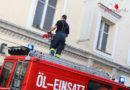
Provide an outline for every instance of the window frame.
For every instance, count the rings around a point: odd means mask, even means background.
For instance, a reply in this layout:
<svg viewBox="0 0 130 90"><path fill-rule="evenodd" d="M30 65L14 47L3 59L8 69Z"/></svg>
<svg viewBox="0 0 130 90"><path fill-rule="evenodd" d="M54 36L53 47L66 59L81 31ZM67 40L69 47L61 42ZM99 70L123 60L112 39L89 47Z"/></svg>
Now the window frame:
<svg viewBox="0 0 130 90"><path fill-rule="evenodd" d="M96 26L95 37L93 41L93 51L99 55L101 55L108 58L113 59L114 59L116 50L116 46L118 37L119 25L119 23L118 23L120 19L116 17L112 14L108 12L109 13L105 13L103 8L101 6L101 10L98 12L97 25ZM98 35L100 27L100 23L102 19L102 18L108 20L109 23L110 21L110 24L114 25L114 28L112 28L113 34L113 40L111 45L111 49L109 53L105 52L107 53L105 53L101 51L96 48L98 37ZM111 36L110 37L111 39ZM107 50L108 52L108 49Z"/></svg>
<svg viewBox="0 0 130 90"><path fill-rule="evenodd" d="M14 68L16 64L15 62L10 61L5 61L1 69L1 74L2 76L2 72L4 67L6 63L6 62L9 63L13 63L13 65L10 73L8 77L8 79L6 83L6 86L1 86L4 87L8 87L9 86L10 80L12 76Z"/></svg>
<svg viewBox="0 0 130 90"><path fill-rule="evenodd" d="M97 46L96 44L96 49L108 54L110 54L107 52L108 44L108 40L110 35L108 34L110 34L109 31L110 33L111 24L102 19L100 23L100 27L98 35ZM105 48L105 50L102 50L103 44L102 46L103 41L103 37L105 33L107 36L107 40ZM105 24L109 25L108 26L108 32L105 32L104 28L105 30ZM101 33L100 34L100 32L101 32ZM99 35L100 35L100 36L99 37ZM99 38L100 38L100 39L99 40Z"/></svg>
<svg viewBox="0 0 130 90"><path fill-rule="evenodd" d="M89 86L89 82L101 85L105 86L104 85L111 88L111 90L113 89L113 85L108 84L101 81L93 80L89 79L91 80L88 80L87 85L87 90Z"/></svg>
<svg viewBox="0 0 130 90"><path fill-rule="evenodd" d="M11 88L14 88L14 87L16 88L15 86L13 86L15 81L15 79L17 79L21 81L21 83L19 87L17 87L18 88L21 89L22 86L21 86L24 79L28 68L29 63L25 61L25 62L24 61L20 61L20 60L18 62L17 61L15 66L14 71L12 75L12 79L11 79L10 86ZM24 68L25 70L24 73L21 73L22 70L23 68L23 66L21 66L26 64L26 67ZM17 72L18 71L18 69L21 69L19 73ZM18 77L16 78L16 77L18 74L19 78ZM19 68L19 66L21 67ZM21 75L21 74L23 74ZM17 73L17 74L16 73ZM21 76L20 75L21 75ZM22 75L23 75L23 76Z"/></svg>
<svg viewBox="0 0 130 90"><path fill-rule="evenodd" d="M32 26L45 31L49 31L47 30L46 30L42 27L44 27L46 14L47 14L48 6L54 9L56 13L57 4L57 2L55 7L53 7L53 6L49 4L49 0L45 0L45 2L41 1L43 0L38 0L38 2L44 3L44 6L42 15L40 25L39 26L41 27L37 27L33 25L33 24L32 22ZM33 21L34 22L36 12L35 10ZM55 14L54 12L53 21L52 19L52 23L53 25ZM36 9L37 11L38 4L37 2Z"/></svg>
<svg viewBox="0 0 130 90"><path fill-rule="evenodd" d="M117 90L123 90L123 88L119 88L121 87L117 88Z"/></svg>

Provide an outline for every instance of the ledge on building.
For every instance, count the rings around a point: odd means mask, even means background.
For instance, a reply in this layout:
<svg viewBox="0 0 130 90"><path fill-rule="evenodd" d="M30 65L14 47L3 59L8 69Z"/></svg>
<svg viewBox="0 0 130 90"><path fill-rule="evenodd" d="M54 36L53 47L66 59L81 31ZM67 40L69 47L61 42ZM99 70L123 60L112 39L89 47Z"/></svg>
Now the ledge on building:
<svg viewBox="0 0 130 90"><path fill-rule="evenodd" d="M101 8L105 10L109 10L112 11L107 13L109 13L116 17L116 18L121 19L122 16L117 13L106 6L102 3L100 3L102 2L98 3Z"/></svg>
<svg viewBox="0 0 130 90"><path fill-rule="evenodd" d="M130 74L130 68L123 66L117 63L111 61L105 58L101 57L100 57L89 52L81 49L80 48L76 48L73 46L67 45L64 51L64 52L69 53L66 55L72 56L70 55L71 53L73 57L73 55L75 56L82 57L80 58L90 59L96 62L100 63L104 65L106 65L112 68L115 68L122 71L128 73L126 74ZM44 42L41 37L42 36L38 34L29 30L23 28L14 24L12 24L6 21L0 19L0 28L4 28L4 30L8 31L6 32L11 32L16 34L21 35L24 37L25 36L26 38L30 38L37 41L42 43L47 47L49 48L49 44L48 42ZM10 28L13 27L13 29ZM18 29L20 30L17 30Z"/></svg>

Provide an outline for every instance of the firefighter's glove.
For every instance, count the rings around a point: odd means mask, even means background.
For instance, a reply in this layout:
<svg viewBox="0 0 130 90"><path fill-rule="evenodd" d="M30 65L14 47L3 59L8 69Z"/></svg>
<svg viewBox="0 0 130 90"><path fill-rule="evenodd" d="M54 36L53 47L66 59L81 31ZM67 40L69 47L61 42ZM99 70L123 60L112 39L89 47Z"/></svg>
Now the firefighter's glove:
<svg viewBox="0 0 130 90"><path fill-rule="evenodd" d="M46 33L51 34L52 34L50 30L49 32Z"/></svg>

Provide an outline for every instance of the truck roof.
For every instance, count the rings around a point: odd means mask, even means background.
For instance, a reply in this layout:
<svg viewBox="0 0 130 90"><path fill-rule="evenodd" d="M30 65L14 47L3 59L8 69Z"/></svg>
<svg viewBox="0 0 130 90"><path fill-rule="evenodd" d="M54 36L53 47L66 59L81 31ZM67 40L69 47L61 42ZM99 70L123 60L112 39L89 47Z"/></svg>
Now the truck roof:
<svg viewBox="0 0 130 90"><path fill-rule="evenodd" d="M72 62L68 60L60 58L55 57L42 52L36 51L30 51L28 55L27 55L25 59L26 59L26 60L30 60L31 57L35 57L31 60L36 60L34 58L40 59L48 61L61 65L71 68L82 71L88 73L101 77L108 79L110 79L110 76L105 72L97 70L91 67L84 66L74 62ZM21 57L17 55L14 56L16 57L10 57L11 60L11 58L14 59L16 58L17 60L19 58L20 59L24 59L24 58ZM6 58L7 60L7 57Z"/></svg>

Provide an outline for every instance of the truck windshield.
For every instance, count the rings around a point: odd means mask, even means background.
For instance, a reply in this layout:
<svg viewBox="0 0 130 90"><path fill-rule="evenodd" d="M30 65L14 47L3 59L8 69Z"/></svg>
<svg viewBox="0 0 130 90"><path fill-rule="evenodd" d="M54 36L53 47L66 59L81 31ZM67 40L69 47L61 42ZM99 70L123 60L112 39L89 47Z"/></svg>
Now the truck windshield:
<svg viewBox="0 0 130 90"><path fill-rule="evenodd" d="M22 83L23 80L27 69L28 63L26 62L21 62L21 61L17 63L13 76L13 78L10 86L11 90L20 90Z"/></svg>
<svg viewBox="0 0 130 90"><path fill-rule="evenodd" d="M12 70L14 63L12 62L5 62L2 72L2 73L0 77L0 86L5 87L7 86L8 80Z"/></svg>

